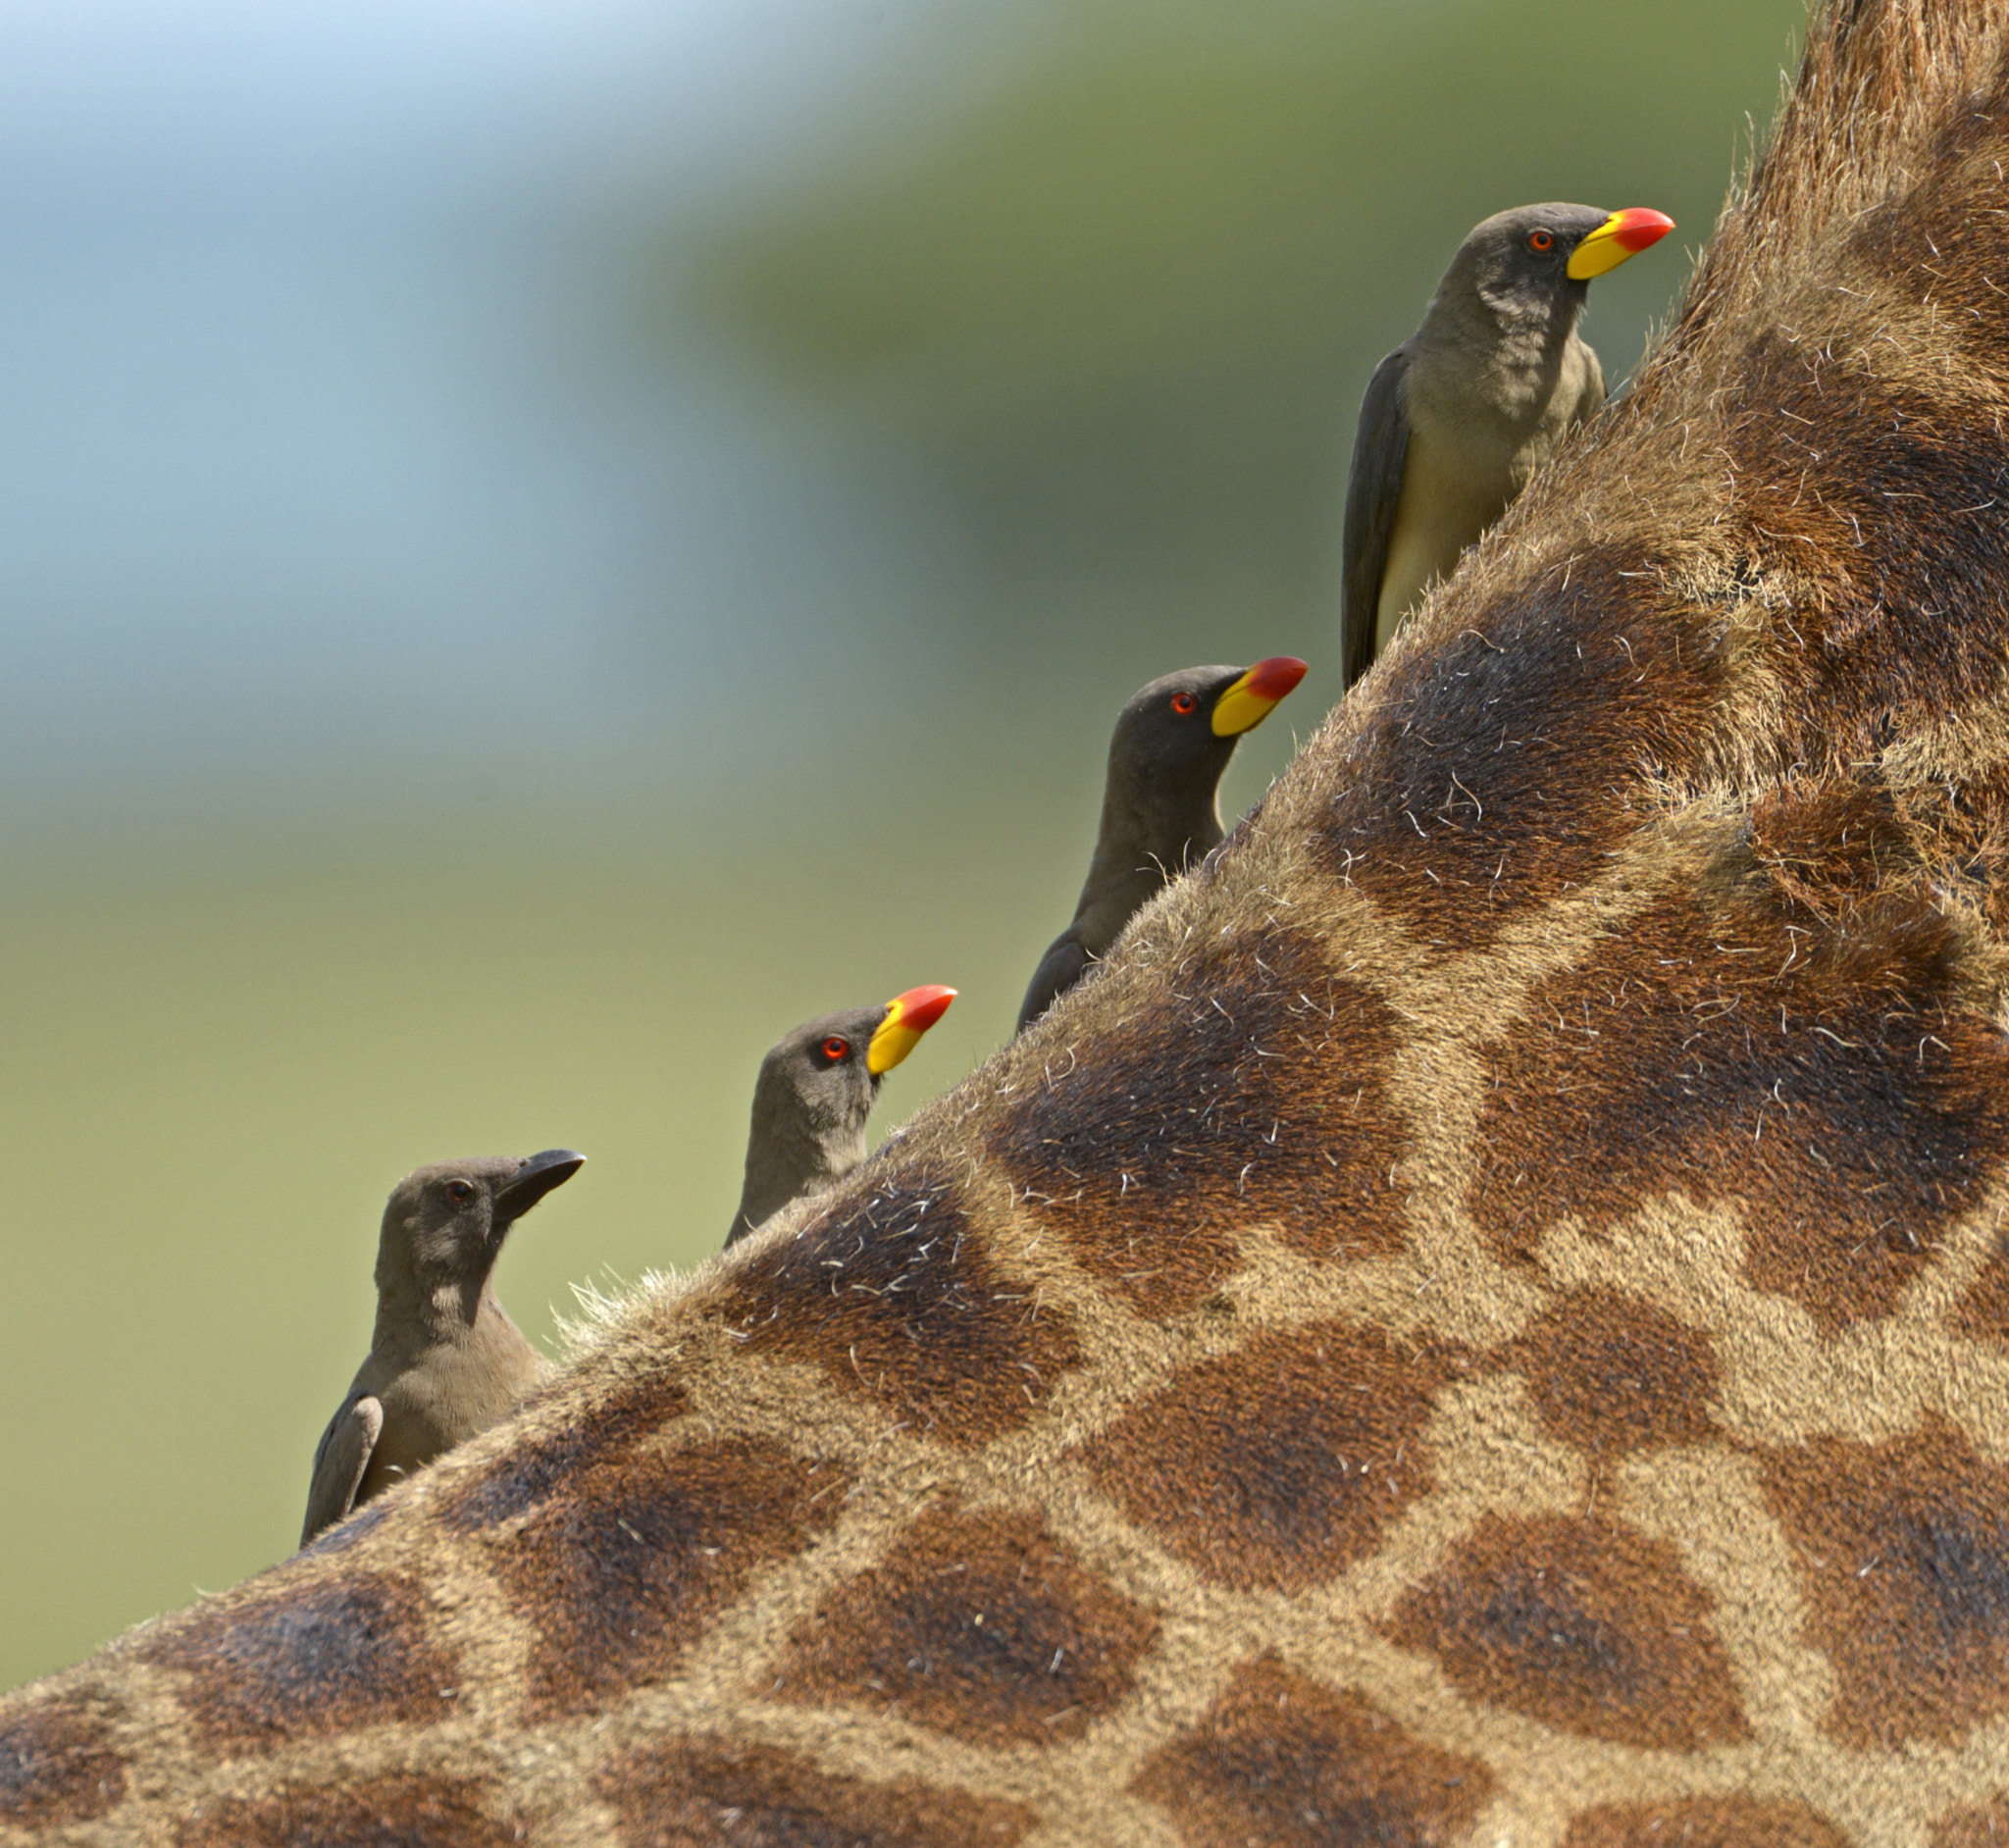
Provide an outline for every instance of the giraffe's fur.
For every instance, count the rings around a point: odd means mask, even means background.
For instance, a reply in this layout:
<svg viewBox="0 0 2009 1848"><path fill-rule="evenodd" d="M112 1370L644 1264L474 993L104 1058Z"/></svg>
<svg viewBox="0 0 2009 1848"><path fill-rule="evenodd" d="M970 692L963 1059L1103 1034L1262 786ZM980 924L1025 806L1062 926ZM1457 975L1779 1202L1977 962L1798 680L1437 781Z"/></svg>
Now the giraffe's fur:
<svg viewBox="0 0 2009 1848"><path fill-rule="evenodd" d="M1635 391L1567 447L1219 852L1142 914L1102 970L832 1195L794 1209L729 1257L609 1309L563 1376L521 1412L283 1566L0 1704L0 1839L769 1844L1508 1842L1531 1848L1970 1848L2009 1832L2009 13L1946 0L1840 0L1819 21L1772 142Z"/></svg>

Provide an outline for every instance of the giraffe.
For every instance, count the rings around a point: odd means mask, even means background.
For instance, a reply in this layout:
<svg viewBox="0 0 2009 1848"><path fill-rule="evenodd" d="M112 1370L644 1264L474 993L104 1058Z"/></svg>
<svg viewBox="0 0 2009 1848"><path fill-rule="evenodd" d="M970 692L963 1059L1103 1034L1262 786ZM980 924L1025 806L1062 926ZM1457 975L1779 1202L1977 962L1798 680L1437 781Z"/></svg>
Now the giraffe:
<svg viewBox="0 0 2009 1848"><path fill-rule="evenodd" d="M1012 1845L1409 1843L1460 1848L1969 1848L2009 1838L2009 11L1944 0L1838 0L1819 18L1772 139L1633 392L1571 442L1217 852L1141 914L1101 970L842 1184L698 1270L610 1305L562 1374L514 1415L278 1566L0 1702L0 1842Z"/></svg>

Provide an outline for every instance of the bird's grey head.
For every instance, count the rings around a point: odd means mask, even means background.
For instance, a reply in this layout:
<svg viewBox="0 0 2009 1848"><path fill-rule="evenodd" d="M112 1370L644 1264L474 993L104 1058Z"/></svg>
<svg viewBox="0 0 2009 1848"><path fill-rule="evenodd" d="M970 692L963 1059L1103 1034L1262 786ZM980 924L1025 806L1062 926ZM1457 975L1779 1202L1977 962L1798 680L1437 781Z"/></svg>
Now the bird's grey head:
<svg viewBox="0 0 2009 1848"><path fill-rule="evenodd" d="M1589 281L1620 265L1673 229L1673 221L1651 208L1629 208L1617 212L1571 203L1551 202L1515 208L1487 218L1468 234L1439 285L1433 304L1454 312L1461 303L1479 302L1501 319L1523 322L1560 321L1572 326L1583 304Z"/></svg>
<svg viewBox="0 0 2009 1848"><path fill-rule="evenodd" d="M387 1281L387 1269L394 1266L419 1279L461 1282L486 1279L510 1227L543 1196L578 1172L586 1157L573 1151L558 1148L524 1158L496 1157L436 1163L413 1170L393 1190L386 1209L378 1264L379 1288Z"/></svg>
<svg viewBox="0 0 2009 1848"><path fill-rule="evenodd" d="M957 991L939 984L906 990L887 1003L821 1016L794 1029L766 1052L756 1077L742 1197L727 1243L736 1242L795 1198L826 1189L866 1157L866 1124L884 1074L902 1061L953 1001Z"/></svg>
<svg viewBox="0 0 2009 1848"><path fill-rule="evenodd" d="M1522 320L1549 316L1560 306L1573 317L1584 301L1589 280L1571 277L1570 263L1578 246L1614 215L1603 209L1565 203L1546 203L1520 207L1494 215L1475 227L1463 242L1440 287L1440 295L1454 288L1474 293L1495 313Z"/></svg>
<svg viewBox="0 0 2009 1848"><path fill-rule="evenodd" d="M832 1145L861 1137L877 1095L881 1076L868 1068L872 1039L890 1015L889 1003L824 1015L797 1027L771 1048L763 1059L756 1079L753 1108L753 1138L783 1144L803 1141Z"/></svg>
<svg viewBox="0 0 2009 1848"><path fill-rule="evenodd" d="M1147 794L1174 811L1211 795L1244 733L1257 726L1305 674L1305 664L1291 657L1274 657L1250 668L1222 665L1192 667L1154 680L1133 695L1121 709L1111 740L1108 774L1111 789L1121 788L1141 800Z"/></svg>

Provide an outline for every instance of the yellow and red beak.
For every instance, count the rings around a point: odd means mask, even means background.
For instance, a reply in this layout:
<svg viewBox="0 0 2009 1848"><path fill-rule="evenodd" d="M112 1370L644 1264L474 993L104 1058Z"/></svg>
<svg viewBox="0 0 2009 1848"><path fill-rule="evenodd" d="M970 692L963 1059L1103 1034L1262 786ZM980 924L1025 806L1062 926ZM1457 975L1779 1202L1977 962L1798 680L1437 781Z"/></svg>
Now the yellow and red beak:
<svg viewBox="0 0 2009 1848"><path fill-rule="evenodd" d="M1212 734L1221 737L1237 736L1255 728L1298 685L1308 671L1307 663L1293 657L1271 657L1256 664L1223 691L1214 703L1211 721Z"/></svg>
<svg viewBox="0 0 2009 1848"><path fill-rule="evenodd" d="M1651 246L1675 227L1674 220L1651 208L1629 208L1614 213L1582 239L1569 259L1566 272L1571 280L1586 281L1616 269L1635 254Z"/></svg>
<svg viewBox="0 0 2009 1848"><path fill-rule="evenodd" d="M954 989L935 984L907 990L889 1002L886 1017L875 1031L867 1048L866 1064L871 1075L880 1076L901 1062L915 1048L924 1034L941 1018L958 993Z"/></svg>

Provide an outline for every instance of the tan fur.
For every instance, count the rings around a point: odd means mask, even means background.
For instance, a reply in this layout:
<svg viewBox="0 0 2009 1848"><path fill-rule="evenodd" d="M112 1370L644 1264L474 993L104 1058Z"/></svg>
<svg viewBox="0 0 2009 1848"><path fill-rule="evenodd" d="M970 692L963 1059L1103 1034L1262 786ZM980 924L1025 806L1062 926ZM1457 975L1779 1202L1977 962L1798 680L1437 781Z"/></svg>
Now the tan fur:
<svg viewBox="0 0 2009 1848"><path fill-rule="evenodd" d="M1332 1843L1966 1848L2009 1828L2009 1057L2004 1041L2009 637L2009 87L2002 8L1864 0L1822 21L1773 144L1637 390L1567 447L1211 863L1143 912L1103 970L844 1184L688 1279L625 1301L532 1405L284 1566L0 1704L0 1839L295 1843L366 1815L391 1839L573 1843Z"/></svg>

